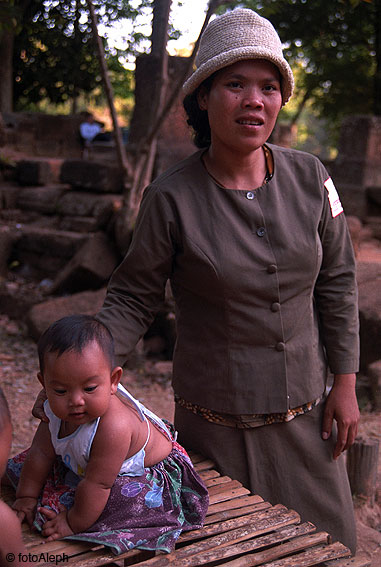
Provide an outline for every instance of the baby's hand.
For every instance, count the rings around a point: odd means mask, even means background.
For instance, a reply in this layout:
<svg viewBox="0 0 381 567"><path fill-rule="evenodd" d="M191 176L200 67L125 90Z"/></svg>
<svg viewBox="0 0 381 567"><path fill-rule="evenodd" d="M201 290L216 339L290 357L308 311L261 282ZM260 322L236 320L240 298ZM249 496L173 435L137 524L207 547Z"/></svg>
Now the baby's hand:
<svg viewBox="0 0 381 567"><path fill-rule="evenodd" d="M63 537L74 534L70 527L67 520L67 509L61 504L59 505L60 511L58 514L52 510L48 508L40 507L38 510L48 519L45 523L42 528L42 535L47 538L47 541L51 541L63 538Z"/></svg>
<svg viewBox="0 0 381 567"><path fill-rule="evenodd" d="M30 526L33 524L37 503L37 499L30 497L22 497L16 499L12 506L16 513L21 523L25 520Z"/></svg>

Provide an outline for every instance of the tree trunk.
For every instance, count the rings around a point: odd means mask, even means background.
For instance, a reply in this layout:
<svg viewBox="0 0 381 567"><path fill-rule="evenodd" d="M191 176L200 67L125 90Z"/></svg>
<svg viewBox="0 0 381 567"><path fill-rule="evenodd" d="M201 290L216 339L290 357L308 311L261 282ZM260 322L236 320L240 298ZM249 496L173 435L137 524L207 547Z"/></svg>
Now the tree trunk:
<svg viewBox="0 0 381 567"><path fill-rule="evenodd" d="M8 29L4 29L0 34L0 54L1 68L0 91L0 112L12 112L13 108L13 56L14 34L13 30Z"/></svg>
<svg viewBox="0 0 381 567"><path fill-rule="evenodd" d="M171 0L155 0L153 10L153 19L151 41L151 54L155 61L155 72L152 79L154 87L152 99L153 103L151 107L150 118L150 123L153 124L162 113L167 90L168 76L168 55L166 49L168 37L168 23L171 4ZM139 146L136 157L136 164L133 183L131 191L127 200L127 229L132 230L140 204L143 189L149 182L151 178L157 149L157 138L158 130L149 140L145 139L145 147Z"/></svg>
<svg viewBox="0 0 381 567"><path fill-rule="evenodd" d="M291 120L290 125L292 126L296 124L299 119L306 104L311 94L311 89L307 89L303 97L303 98L299 104L295 113Z"/></svg>

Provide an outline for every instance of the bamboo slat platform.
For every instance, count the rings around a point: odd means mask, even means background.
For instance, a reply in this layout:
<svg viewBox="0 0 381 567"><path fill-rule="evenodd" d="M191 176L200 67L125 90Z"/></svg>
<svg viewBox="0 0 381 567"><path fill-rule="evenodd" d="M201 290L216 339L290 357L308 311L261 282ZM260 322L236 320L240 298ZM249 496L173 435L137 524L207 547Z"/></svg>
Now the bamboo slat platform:
<svg viewBox="0 0 381 567"><path fill-rule="evenodd" d="M317 532L315 526L308 522L302 523L298 514L280 504L273 506L257 495L253 495L237 481L218 473L213 462L192 453L192 459L197 470L208 488L210 500L209 508L204 527L198 530L183 533L179 539L174 552L166 554L135 550L116 556L102 546L82 542L58 541L46 543L40 535L30 532L27 526L23 525L23 534L28 554L32 555L33 564L42 567L54 564L57 558L61 558L59 565L71 567L98 567L108 565L146 567L183 567L204 566L249 567L255 566L272 567L306 567L313 566L336 567L367 567L371 564L365 557L352 557L349 549L339 542L332 543L329 534L325 532ZM11 503L14 497L13 491L3 488L2 497L6 502Z"/></svg>

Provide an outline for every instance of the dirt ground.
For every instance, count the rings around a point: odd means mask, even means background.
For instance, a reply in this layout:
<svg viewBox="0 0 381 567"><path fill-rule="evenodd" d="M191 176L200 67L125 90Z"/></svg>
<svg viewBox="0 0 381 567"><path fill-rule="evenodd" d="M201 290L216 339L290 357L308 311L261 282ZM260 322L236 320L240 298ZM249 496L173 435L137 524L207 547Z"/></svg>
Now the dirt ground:
<svg viewBox="0 0 381 567"><path fill-rule="evenodd" d="M8 400L12 416L13 428L13 442L11 452L12 456L29 446L38 421L32 417L31 410L35 397L40 388L36 378L37 368L36 344L27 337L24 329L19 324L9 320L6 316L0 314L0 384ZM172 420L174 411L173 395L170 383L171 362L160 362L142 361L134 369L125 371L123 382L133 394L151 409L162 417ZM372 567L379 567L381 563L381 449L380 451L378 482L378 498L372 507L369 502L359 499L355 499L355 505L358 535L358 548L360 553L369 557ZM363 410L360 431L360 436L381 438L381 412L371 412Z"/></svg>

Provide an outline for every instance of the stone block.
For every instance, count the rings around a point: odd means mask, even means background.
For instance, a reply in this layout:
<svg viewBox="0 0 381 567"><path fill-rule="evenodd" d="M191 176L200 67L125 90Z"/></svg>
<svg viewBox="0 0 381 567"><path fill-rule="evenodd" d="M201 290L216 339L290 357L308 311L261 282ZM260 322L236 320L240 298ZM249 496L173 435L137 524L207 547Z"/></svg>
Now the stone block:
<svg viewBox="0 0 381 567"><path fill-rule="evenodd" d="M73 314L81 314L94 315L101 309L106 293L106 289L101 289L96 291L86 291L65 297L53 298L33 306L29 311L26 318L29 334L36 342L48 326L58 319L65 316Z"/></svg>
<svg viewBox="0 0 381 567"><path fill-rule="evenodd" d="M44 185L52 182L53 178L53 174L48 161L45 160L30 159L19 161L16 165L16 171L15 173L17 182L21 185L31 185L33 186Z"/></svg>
<svg viewBox="0 0 381 567"><path fill-rule="evenodd" d="M4 184L2 183L0 187L0 210L9 209L16 209L17 205L18 197L21 190L19 186L11 184Z"/></svg>
<svg viewBox="0 0 381 567"><path fill-rule="evenodd" d="M365 221L365 225L366 227L370 232L372 237L381 240L381 215L379 216L373 215L375 216L370 216L366 217Z"/></svg>
<svg viewBox="0 0 381 567"><path fill-rule="evenodd" d="M377 215L381 217L381 193L381 186L377 187L367 187L366 192L367 199L368 203L367 212L368 210L368 215ZM381 218L380 219L381 224Z"/></svg>
<svg viewBox="0 0 381 567"><path fill-rule="evenodd" d="M82 160L67 160L63 162L60 179L62 183L69 183L74 189L100 193L118 193L122 191L122 176L119 168L109 165Z"/></svg>
<svg viewBox="0 0 381 567"><path fill-rule="evenodd" d="M80 233L70 232L66 232L57 230L35 227L21 226L21 237L18 244L19 249L23 249L42 254L46 253L50 253L70 260L79 249L86 241L88 236Z"/></svg>
<svg viewBox="0 0 381 567"><path fill-rule="evenodd" d="M25 317L32 305L39 303L44 299L40 286L36 286L35 283L20 282L20 280L12 281L8 279L0 280L0 313L5 314L12 319L25 321Z"/></svg>
<svg viewBox="0 0 381 567"><path fill-rule="evenodd" d="M87 233L95 232L103 228L103 225L98 222L96 218L85 216L87 217L71 216L62 217L59 223L59 227L61 230L78 232Z"/></svg>
<svg viewBox="0 0 381 567"><path fill-rule="evenodd" d="M345 183L338 180L335 175L335 185L337 189L346 215L351 215L359 217L363 221L368 213L368 209L365 188L360 185L362 184Z"/></svg>
<svg viewBox="0 0 381 567"><path fill-rule="evenodd" d="M57 185L48 185L41 187L24 187L20 192L18 196L17 204L20 209L31 210L46 214L56 214L59 200L63 194L71 189L70 185L59 184Z"/></svg>
<svg viewBox="0 0 381 567"><path fill-rule="evenodd" d="M86 242L72 259L57 276L53 284L51 291L53 293L72 293L90 289L96 289L105 284L118 264L120 259L114 247L103 232L99 232L90 236Z"/></svg>
<svg viewBox="0 0 381 567"><path fill-rule="evenodd" d="M42 215L36 211L22 210L18 208L16 209L3 209L0 213L1 218L6 222L14 224L20 229L23 224L28 225L34 225L42 227L52 226L50 222L53 222L53 217L44 215Z"/></svg>
<svg viewBox="0 0 381 567"><path fill-rule="evenodd" d="M334 178L335 184L350 184L359 186L363 186L365 181L364 174L364 166L365 168L364 160L360 158L348 158L344 156L339 155L336 161L333 166Z"/></svg>
<svg viewBox="0 0 381 567"><path fill-rule="evenodd" d="M87 234L71 232L67 232L46 228L41 228L37 226L20 226L21 236L15 247L15 255L21 264L29 267L35 272L41 272L41 276L55 277L57 272L62 269L86 241L88 237Z"/></svg>
<svg viewBox="0 0 381 567"><path fill-rule="evenodd" d="M95 225L99 228L105 226L110 219L113 213L120 209L122 205L122 196L114 194L85 193L77 191L73 191L63 194L57 205L57 210L60 215L74 217L93 217L95 221Z"/></svg>
<svg viewBox="0 0 381 567"><path fill-rule="evenodd" d="M355 155L357 159L363 159L366 161L377 163L377 161L379 166L381 162L381 117L368 115L351 115L344 119L340 130L339 149L339 155L346 156L351 160Z"/></svg>
<svg viewBox="0 0 381 567"><path fill-rule="evenodd" d="M3 113L4 122L7 130L9 142L18 150L30 155L33 147L33 156L41 156L41 160L47 156L56 157L56 156L77 157L81 155L81 145L79 135L79 125L83 118L81 115L50 115L45 113L29 112L16 112L12 113Z"/></svg>
<svg viewBox="0 0 381 567"><path fill-rule="evenodd" d="M8 270L8 265L12 252L15 243L20 236L18 232L14 230L7 226L1 226L0 229L0 277L6 277Z"/></svg>

